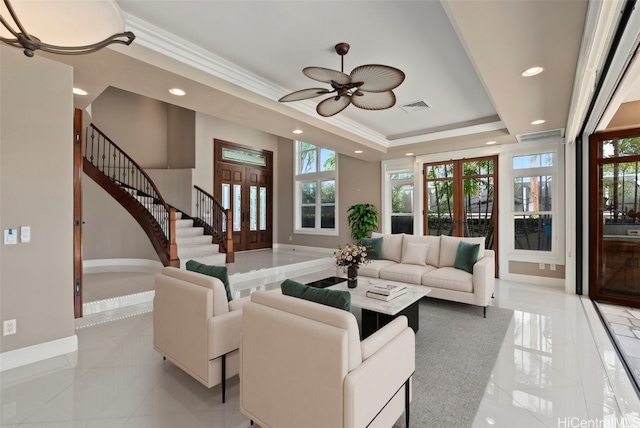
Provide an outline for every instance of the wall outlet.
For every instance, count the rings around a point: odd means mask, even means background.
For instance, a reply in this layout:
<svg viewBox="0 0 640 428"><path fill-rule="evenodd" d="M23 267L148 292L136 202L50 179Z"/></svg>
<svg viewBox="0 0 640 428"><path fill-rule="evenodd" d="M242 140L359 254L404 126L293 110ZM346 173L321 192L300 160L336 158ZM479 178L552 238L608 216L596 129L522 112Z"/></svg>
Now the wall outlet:
<svg viewBox="0 0 640 428"><path fill-rule="evenodd" d="M541 270L545 270L545 263L539 263L539 269Z"/></svg>
<svg viewBox="0 0 640 428"><path fill-rule="evenodd" d="M13 320L7 320L3 321L3 336L11 335L16 334L17 330L17 323L16 319L11 319Z"/></svg>
<svg viewBox="0 0 640 428"><path fill-rule="evenodd" d="M556 264L550 264L550 269L551 271L555 271L556 269Z"/></svg>

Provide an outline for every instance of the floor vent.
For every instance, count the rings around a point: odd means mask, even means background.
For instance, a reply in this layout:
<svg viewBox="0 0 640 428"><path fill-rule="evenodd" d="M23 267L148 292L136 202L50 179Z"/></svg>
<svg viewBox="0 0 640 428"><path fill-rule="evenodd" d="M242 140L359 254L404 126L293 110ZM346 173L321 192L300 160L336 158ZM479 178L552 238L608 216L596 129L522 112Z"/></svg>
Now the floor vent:
<svg viewBox="0 0 640 428"><path fill-rule="evenodd" d="M564 128L560 128L558 129L541 131L532 133L522 134L516 135L517 143L532 142L537 142L551 140L560 140L564 138Z"/></svg>
<svg viewBox="0 0 640 428"><path fill-rule="evenodd" d="M429 109L432 107L424 100L420 100L412 102L402 105L398 106L406 112L409 113L416 111Z"/></svg>

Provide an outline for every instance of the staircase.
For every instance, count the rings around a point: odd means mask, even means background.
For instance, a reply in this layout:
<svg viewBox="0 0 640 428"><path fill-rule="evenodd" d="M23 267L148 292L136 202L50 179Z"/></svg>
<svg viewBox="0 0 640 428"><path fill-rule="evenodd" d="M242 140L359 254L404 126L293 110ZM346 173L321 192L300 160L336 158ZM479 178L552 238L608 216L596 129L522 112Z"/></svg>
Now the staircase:
<svg viewBox="0 0 640 428"><path fill-rule="evenodd" d="M230 232L223 233L222 221L231 221L229 211L224 208L208 194L202 199L200 189L196 187L198 194L198 213L202 206L215 207L206 211L208 221L198 218L192 218L166 203L154 183L141 167L98 129L92 123L87 130L85 145L83 167L84 172L120 203L138 222L149 238L164 266L184 267L187 261L192 259L205 264L220 265L233 261L233 246Z"/></svg>
<svg viewBox="0 0 640 428"><path fill-rule="evenodd" d="M187 261L194 260L204 264L213 265L225 265L226 259L226 254L220 252L220 246L213 242L212 236L205 233L205 228L196 225L193 218L176 209L175 219L175 240L177 248L177 254L180 261L180 267L184 269ZM142 205L151 213L158 211L153 208L157 203L151 197L138 195L136 190L130 189L125 189Z"/></svg>
<svg viewBox="0 0 640 428"><path fill-rule="evenodd" d="M204 227L194 226L194 220L189 218L182 218L183 212L177 212L176 227L176 241L178 248L178 254L181 268L185 268L185 263L191 259L207 265L224 265L226 261L226 254L219 252L219 245L212 242L212 235L205 235Z"/></svg>

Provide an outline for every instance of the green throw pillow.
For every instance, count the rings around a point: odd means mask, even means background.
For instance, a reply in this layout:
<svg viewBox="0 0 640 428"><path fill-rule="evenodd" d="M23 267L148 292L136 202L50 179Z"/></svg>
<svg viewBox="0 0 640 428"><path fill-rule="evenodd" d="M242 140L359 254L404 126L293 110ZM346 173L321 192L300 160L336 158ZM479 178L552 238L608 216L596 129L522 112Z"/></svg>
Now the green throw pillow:
<svg viewBox="0 0 640 428"><path fill-rule="evenodd" d="M188 271L191 271L218 278L224 285L226 292L227 298L229 302L233 300L230 288L230 285L226 266L220 266L206 265L198 262L194 260L189 260L185 266Z"/></svg>
<svg viewBox="0 0 640 428"><path fill-rule="evenodd" d="M292 280L286 279L281 285L282 294L303 299L306 300L345 310L350 312L351 308L351 294L347 291L335 290L315 288Z"/></svg>
<svg viewBox="0 0 640 428"><path fill-rule="evenodd" d="M362 246L365 246L367 249L367 259L374 260L378 260L382 259L382 236L377 238L362 238L360 241Z"/></svg>
<svg viewBox="0 0 640 428"><path fill-rule="evenodd" d="M473 273L473 265L477 262L480 248L480 244L473 244L460 241L458 245L456 256L454 264L454 268L464 270L470 273Z"/></svg>

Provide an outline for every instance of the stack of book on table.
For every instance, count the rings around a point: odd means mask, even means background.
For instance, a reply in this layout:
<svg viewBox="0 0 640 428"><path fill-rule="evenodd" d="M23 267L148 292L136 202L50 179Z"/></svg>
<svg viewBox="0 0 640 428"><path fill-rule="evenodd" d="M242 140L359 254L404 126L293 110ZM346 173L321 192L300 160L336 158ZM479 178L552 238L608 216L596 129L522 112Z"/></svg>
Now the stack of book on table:
<svg viewBox="0 0 640 428"><path fill-rule="evenodd" d="M371 285L369 290L366 292L366 296L372 298L385 301L389 301L407 292L406 286L401 285L381 284Z"/></svg>

